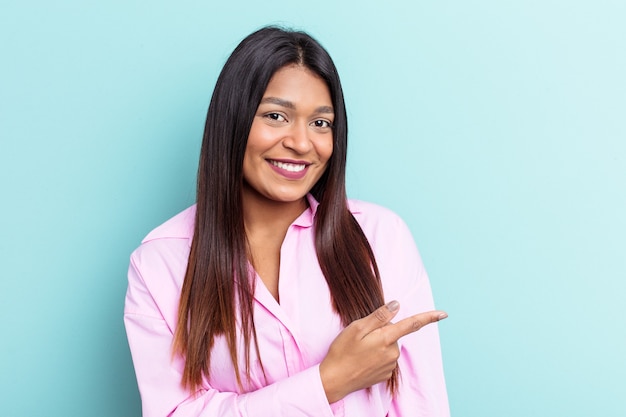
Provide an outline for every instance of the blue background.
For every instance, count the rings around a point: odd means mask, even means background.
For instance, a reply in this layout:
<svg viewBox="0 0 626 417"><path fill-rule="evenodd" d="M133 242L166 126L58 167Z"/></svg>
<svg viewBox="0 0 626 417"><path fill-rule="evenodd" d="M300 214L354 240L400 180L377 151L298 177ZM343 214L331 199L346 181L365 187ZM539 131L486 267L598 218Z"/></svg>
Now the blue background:
<svg viewBox="0 0 626 417"><path fill-rule="evenodd" d="M107 416L140 416L140 405L122 321L128 256L148 231L193 202L196 167L206 108L219 70L240 39L263 24L282 23L309 31L327 47L337 64L344 83L350 120L349 195L388 206L402 215L412 229L430 275L438 307L447 310L451 317L440 326L451 407L454 416L626 416L626 219L626 3L620 0L572 1L333 1L268 3L252 1L8 1L0 2L0 320L0 413L6 417Z"/></svg>

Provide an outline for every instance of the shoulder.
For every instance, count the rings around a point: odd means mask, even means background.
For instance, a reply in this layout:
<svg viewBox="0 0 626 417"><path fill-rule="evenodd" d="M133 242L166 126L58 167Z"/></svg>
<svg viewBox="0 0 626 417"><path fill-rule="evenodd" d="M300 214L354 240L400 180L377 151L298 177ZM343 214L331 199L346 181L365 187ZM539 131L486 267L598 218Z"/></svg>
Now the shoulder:
<svg viewBox="0 0 626 417"><path fill-rule="evenodd" d="M185 269L193 236L196 206L194 205L179 213L151 231L142 241L139 247L131 254L131 263L145 276L161 276L167 271L177 271L177 275Z"/></svg>
<svg viewBox="0 0 626 417"><path fill-rule="evenodd" d="M427 275L419 252L410 229L399 215L388 209L375 204L349 200L349 206L351 211L361 227L374 253L381 279L385 296L389 300L394 299L399 300L401 304L407 306L397 318L416 313L421 310L415 308L415 300L427 296L430 292Z"/></svg>
<svg viewBox="0 0 626 417"><path fill-rule="evenodd" d="M382 274L383 270L388 269L386 264L394 268L399 265L407 266L416 262L421 263L419 255L412 233L402 218L390 209L375 204L354 200L349 200L349 207L364 233L374 252Z"/></svg>
<svg viewBox="0 0 626 417"><path fill-rule="evenodd" d="M143 239L141 245L131 254L128 278L128 287L125 312L131 313L156 316L155 309L173 327L176 322L178 299L185 275L194 228L195 212L195 205L176 215L153 230Z"/></svg>
<svg viewBox="0 0 626 417"><path fill-rule="evenodd" d="M385 207L372 203L359 200L349 199L348 202L349 209L361 227L369 238L371 237L369 232L392 234L399 232L409 232L406 224L401 217L391 210Z"/></svg>
<svg viewBox="0 0 626 417"><path fill-rule="evenodd" d="M142 244L148 242L160 239L190 239L193 237L194 223L195 219L196 205L190 207L177 214L162 224L154 229L142 240Z"/></svg>

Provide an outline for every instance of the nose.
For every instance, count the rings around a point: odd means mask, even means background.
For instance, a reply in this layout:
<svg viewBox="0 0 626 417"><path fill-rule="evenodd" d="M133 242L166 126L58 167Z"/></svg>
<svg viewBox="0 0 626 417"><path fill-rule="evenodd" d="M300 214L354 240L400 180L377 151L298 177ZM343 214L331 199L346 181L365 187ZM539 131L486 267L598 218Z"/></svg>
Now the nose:
<svg viewBox="0 0 626 417"><path fill-rule="evenodd" d="M290 128L287 134L283 140L283 146L294 151L299 154L304 154L310 151L313 145L311 141L309 136L309 132L307 123L301 122L303 123L294 123Z"/></svg>

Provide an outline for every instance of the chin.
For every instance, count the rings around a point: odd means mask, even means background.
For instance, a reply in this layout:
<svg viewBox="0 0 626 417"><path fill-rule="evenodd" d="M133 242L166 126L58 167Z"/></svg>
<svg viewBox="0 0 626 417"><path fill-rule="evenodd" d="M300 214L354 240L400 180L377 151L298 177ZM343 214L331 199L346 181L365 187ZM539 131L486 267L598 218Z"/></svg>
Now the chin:
<svg viewBox="0 0 626 417"><path fill-rule="evenodd" d="M282 203L286 204L293 203L297 203L305 199L309 191L309 187L303 186L297 187L290 183L291 186L264 186L262 185L258 187L250 186L246 187L248 192L250 192L250 196L255 196L252 198L259 200L264 200L267 202Z"/></svg>
<svg viewBox="0 0 626 417"><path fill-rule="evenodd" d="M279 203L293 203L298 202L304 199L306 195L306 194L302 195L279 195L267 196L266 198Z"/></svg>

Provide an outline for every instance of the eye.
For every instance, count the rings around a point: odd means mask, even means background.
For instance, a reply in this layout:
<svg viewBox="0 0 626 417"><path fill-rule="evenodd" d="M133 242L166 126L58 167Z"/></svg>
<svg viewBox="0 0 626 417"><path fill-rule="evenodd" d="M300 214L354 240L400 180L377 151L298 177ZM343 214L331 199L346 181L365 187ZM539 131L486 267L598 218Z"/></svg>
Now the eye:
<svg viewBox="0 0 626 417"><path fill-rule="evenodd" d="M268 113L263 116L265 117L271 120L271 121L282 122L286 121L286 119L284 116L279 113Z"/></svg>
<svg viewBox="0 0 626 417"><path fill-rule="evenodd" d="M312 124L315 128L320 129L324 129L322 130L333 128L332 123L327 120L321 119L319 119L314 121L313 120Z"/></svg>

